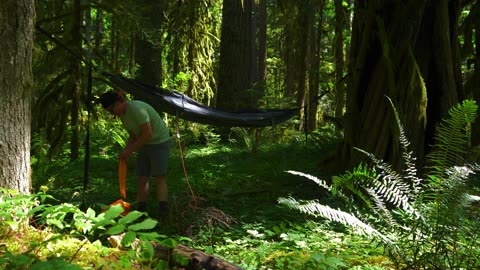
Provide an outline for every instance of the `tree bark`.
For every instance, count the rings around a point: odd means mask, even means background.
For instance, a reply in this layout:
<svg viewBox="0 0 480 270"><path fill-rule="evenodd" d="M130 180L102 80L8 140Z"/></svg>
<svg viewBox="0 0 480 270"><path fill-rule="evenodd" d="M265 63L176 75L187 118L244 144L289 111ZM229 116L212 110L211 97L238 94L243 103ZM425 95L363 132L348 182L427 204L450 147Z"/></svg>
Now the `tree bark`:
<svg viewBox="0 0 480 270"><path fill-rule="evenodd" d="M228 0L223 2L222 27L221 34L220 61L218 85L217 98L217 108L232 111L254 107L251 97L247 90L251 89L255 81L256 73L251 71L257 69L256 56L256 47L254 47L256 35L253 29L253 8L255 4L253 0L244 1L240 0Z"/></svg>
<svg viewBox="0 0 480 270"><path fill-rule="evenodd" d="M31 100L33 85L32 64L35 9L34 0L18 0L16 1L8 1L0 5L0 24L3 28L0 32L0 156L0 186L4 188L15 189L27 195L30 191L31 180L30 175Z"/></svg>
<svg viewBox="0 0 480 270"><path fill-rule="evenodd" d="M70 76L69 80L71 105L70 112L70 124L71 128L70 147L70 160L76 160L79 155L79 118L80 98L81 82L80 59L73 56L70 57ZM80 0L73 0L73 22L71 32L71 43L74 51L81 52L82 50L82 37L81 33L82 15L80 3Z"/></svg>
<svg viewBox="0 0 480 270"><path fill-rule="evenodd" d="M137 35L135 50L135 61L139 64L140 68L136 78L141 81L151 85L157 86L161 85L163 72L162 71L162 56L161 37L160 32L162 24L163 13L161 1L149 0L142 0L139 5L143 8L142 14L150 23L153 30L152 35L148 36L141 34Z"/></svg>
<svg viewBox="0 0 480 270"><path fill-rule="evenodd" d="M418 169L422 168L433 141L435 127L457 101L458 97L462 91L459 87L458 69L459 65L457 32L458 14L458 0L394 1L387 0L379 1L364 1L356 0L352 37L352 46L349 70L349 85L347 96L347 112L345 116L345 138L342 151L346 166L350 168L366 158L352 148L357 147L374 154L380 159L390 162L396 169L401 169L401 158L398 139L398 128L390 107L384 96L390 96L400 114L400 119L415 156Z"/></svg>
<svg viewBox="0 0 480 270"><path fill-rule="evenodd" d="M154 242L151 242L155 251L155 257L162 260L167 261L170 263L169 267L177 267L174 269L195 270L199 270L203 269L208 270L242 270L243 268L219 258L198 250L179 244L174 248L168 248ZM112 246L116 248L120 248L122 239L124 234L110 236L108 239ZM176 255L180 255L189 260L188 265L183 265L175 260ZM133 244L134 246L138 246L140 240L136 239Z"/></svg>
<svg viewBox="0 0 480 270"><path fill-rule="evenodd" d="M463 60L467 63L466 67L467 67L465 87L465 96L469 98L474 98L479 105L480 103L480 80L480 19L480 1L478 1L473 4L469 14L465 19L461 27L464 39L464 44L461 51L461 55L463 56ZM472 127L472 134L478 134L472 137L472 145L476 145L480 144L480 126L480 121L476 121Z"/></svg>
<svg viewBox="0 0 480 270"><path fill-rule="evenodd" d="M195 249L193 249L183 245L178 245L173 249L173 253L166 249L158 245L154 248L158 252L159 256L165 256L170 257L169 261L174 262L172 255L174 254L178 254L189 259L189 262L187 266L177 265L172 265L178 267L182 267L186 270L199 270L203 269L208 270L239 270L244 269L236 265L219 258Z"/></svg>
<svg viewBox="0 0 480 270"><path fill-rule="evenodd" d="M335 119L342 119L345 105L345 83L343 79L344 75L345 64L344 57L344 38L343 33L345 26L346 17L345 11L343 5L343 0L334 0L335 12L335 42L334 47L335 69ZM336 135L341 138L341 131L338 126L336 129Z"/></svg>
<svg viewBox="0 0 480 270"><path fill-rule="evenodd" d="M417 61L427 56L433 56L431 52L423 50L424 56L416 52L415 47L419 45L426 46L430 49L436 47L440 50L451 48L445 44L433 46L420 41L419 37L431 35L427 29L420 27L433 21L427 20L425 14L430 14L431 10L425 8L425 1L356 1L352 34L352 44L349 71L349 86L347 92L345 123L345 136L342 151L345 166L349 168L357 165L361 161L366 159L361 153L352 150L354 146L374 154L379 158L391 162L396 169L400 166L401 156L399 155L398 132L392 111L385 97L390 96L402 116L401 120L416 156L420 157L417 164L421 164L423 159L427 116L427 89L428 81L424 81L425 73L419 66ZM443 81L447 78L436 78ZM446 70L452 66L445 66ZM450 90L455 92L455 87Z"/></svg>
<svg viewBox="0 0 480 270"><path fill-rule="evenodd" d="M258 72L257 79L258 87L255 88L259 91L261 96L264 96L266 87L266 70L267 50L266 46L267 38L267 13L266 0L260 0L257 7L258 13L257 11L258 17L258 29L257 33L258 41L257 47L258 51Z"/></svg>
<svg viewBox="0 0 480 270"><path fill-rule="evenodd" d="M308 104L307 127L307 131L312 131L317 128L318 116L318 99L320 88L320 72L321 52L320 50L322 41L323 23L323 10L325 5L325 1L321 0L319 4L318 9L319 10L315 10L316 16L315 15L314 27L311 27L309 53L309 91Z"/></svg>

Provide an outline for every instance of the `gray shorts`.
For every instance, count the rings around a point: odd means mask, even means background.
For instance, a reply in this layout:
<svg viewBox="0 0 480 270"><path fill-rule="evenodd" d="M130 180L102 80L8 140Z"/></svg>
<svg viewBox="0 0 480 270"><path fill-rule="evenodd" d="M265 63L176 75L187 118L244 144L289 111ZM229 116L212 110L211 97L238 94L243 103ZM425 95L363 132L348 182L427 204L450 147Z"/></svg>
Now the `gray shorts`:
<svg viewBox="0 0 480 270"><path fill-rule="evenodd" d="M137 162L136 167L136 176L162 176L166 175L167 171L168 162L169 154L171 147L171 140L158 144L148 144L143 146L138 152Z"/></svg>

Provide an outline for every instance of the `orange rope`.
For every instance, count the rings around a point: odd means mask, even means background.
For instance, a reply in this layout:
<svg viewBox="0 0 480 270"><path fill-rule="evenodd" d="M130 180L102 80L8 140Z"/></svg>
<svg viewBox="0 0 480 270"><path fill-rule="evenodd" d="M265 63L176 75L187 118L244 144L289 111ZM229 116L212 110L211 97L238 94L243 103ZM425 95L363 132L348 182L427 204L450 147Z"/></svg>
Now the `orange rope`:
<svg viewBox="0 0 480 270"><path fill-rule="evenodd" d="M177 114L175 122L176 130L177 134L176 135L179 147L180 155L182 162L183 169L185 178L188 186L190 190L193 200L194 204L192 208L194 212L196 211L197 207L197 201L192 188L189 181L186 169L184 158L184 156L181 143L179 128L178 120L179 118ZM192 205L190 204L189 204L190 206Z"/></svg>

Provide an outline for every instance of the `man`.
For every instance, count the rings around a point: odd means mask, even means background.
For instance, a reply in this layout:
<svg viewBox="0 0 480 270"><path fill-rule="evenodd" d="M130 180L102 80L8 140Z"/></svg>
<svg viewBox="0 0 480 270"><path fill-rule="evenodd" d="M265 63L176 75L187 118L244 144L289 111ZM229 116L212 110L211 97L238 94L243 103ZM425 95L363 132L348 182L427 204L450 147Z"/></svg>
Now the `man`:
<svg viewBox="0 0 480 270"><path fill-rule="evenodd" d="M100 102L104 108L122 121L123 127L129 132L129 138L125 148L119 155L119 159L128 159L134 151L138 153L136 164L137 186L137 195L138 205L137 210L142 211L146 211L149 192L149 179L152 175L155 179L158 204L158 216L159 220L164 220L168 213L168 190L166 182L166 174L171 143L169 131L165 123L153 107L146 103L138 100L125 101L124 97L113 91L109 91L101 95Z"/></svg>

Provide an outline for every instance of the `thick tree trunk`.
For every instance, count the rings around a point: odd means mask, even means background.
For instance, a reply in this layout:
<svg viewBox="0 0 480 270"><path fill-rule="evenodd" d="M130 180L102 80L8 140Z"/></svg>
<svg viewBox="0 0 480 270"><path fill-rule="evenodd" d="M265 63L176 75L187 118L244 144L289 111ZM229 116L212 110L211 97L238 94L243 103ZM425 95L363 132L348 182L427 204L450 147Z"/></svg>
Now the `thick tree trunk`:
<svg viewBox="0 0 480 270"><path fill-rule="evenodd" d="M162 79L162 47L160 46L161 40L160 30L162 25L163 11L160 1L150 0L144 0L140 2L143 9L143 14L151 24L155 32L149 37L141 34L137 36L135 48L135 61L139 64L140 68L136 78L141 81L156 86L161 85Z"/></svg>
<svg viewBox="0 0 480 270"><path fill-rule="evenodd" d="M391 108L384 96L392 98L396 107L402 116L401 120L416 156L420 157L418 161L420 166L424 153L425 134L427 117L427 95L425 75L416 60L426 56L433 56L431 52L423 51L426 55L415 54L415 46L427 46L431 51L449 50L449 46L445 43L434 45L419 42L419 37L431 35L422 25L427 24L433 20L426 21L424 14L430 14L431 10L424 7L425 1L409 0L411 1L359 1L355 3L354 27L352 33L352 45L350 65L349 86L347 96L347 111L345 117L345 137L342 152L347 167L355 166L366 157L356 151L352 151L354 146L375 154L379 158L391 162L396 168L400 166L400 159L398 143L398 132ZM445 70L452 68L448 64L444 66ZM449 79L436 77L441 81ZM455 92L454 86L451 91Z"/></svg>
<svg viewBox="0 0 480 270"><path fill-rule="evenodd" d="M427 121L425 144L424 148L427 153L434 142L433 137L436 126L442 118L446 117L448 110L456 104L459 96L462 92L459 74L458 46L457 33L458 12L456 4L459 1L439 0L429 0L422 18L423 23L418 34L418 39L415 50L415 54L418 65L426 85L428 101L427 110Z"/></svg>
<svg viewBox="0 0 480 270"><path fill-rule="evenodd" d="M260 93L262 97L264 96L266 87L266 70L267 50L266 46L267 38L267 13L266 0L260 0L257 7L258 13L257 11L258 17L258 30L257 32L258 42L257 46L258 50L258 61L257 82L260 84L256 88Z"/></svg>
<svg viewBox="0 0 480 270"><path fill-rule="evenodd" d="M35 10L34 0L18 0L16 1L7 1L0 5L0 24L3 28L0 32L0 186L9 189L16 189L25 194L30 192L30 149L31 99L33 86L32 63Z"/></svg>
<svg viewBox="0 0 480 270"><path fill-rule="evenodd" d="M350 85L347 95L347 112L345 118L345 139L342 151L347 167L355 166L364 159L363 155L352 150L354 146L375 154L379 158L392 163L396 169L401 169L401 156L399 152L398 131L391 109L384 96L390 96L401 116L401 121L417 160L417 165L420 169L424 163L424 158L433 142L434 130L440 120L457 101L457 97L461 91L458 87L459 83L457 33L455 29L458 21L458 1L438 0L416 1L356 1L350 66Z"/></svg>
<svg viewBox="0 0 480 270"><path fill-rule="evenodd" d="M225 110L236 110L254 107L247 90L252 88L256 74L251 71L257 69L257 62L252 60L256 57L256 47L252 47L255 43L256 31L252 32L253 14L252 9L254 6L254 1L250 0L246 1L238 0L229 0L223 2L222 26L221 35L220 60L217 97L217 108Z"/></svg>
<svg viewBox="0 0 480 270"><path fill-rule="evenodd" d="M286 16L293 17L285 27L285 55L284 57L286 66L285 81L285 97L294 99L297 105L298 106L303 106L305 100L306 86L306 65L309 31L311 24L311 17L309 13L312 12L310 1L287 1L283 3Z"/></svg>

